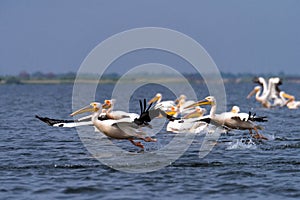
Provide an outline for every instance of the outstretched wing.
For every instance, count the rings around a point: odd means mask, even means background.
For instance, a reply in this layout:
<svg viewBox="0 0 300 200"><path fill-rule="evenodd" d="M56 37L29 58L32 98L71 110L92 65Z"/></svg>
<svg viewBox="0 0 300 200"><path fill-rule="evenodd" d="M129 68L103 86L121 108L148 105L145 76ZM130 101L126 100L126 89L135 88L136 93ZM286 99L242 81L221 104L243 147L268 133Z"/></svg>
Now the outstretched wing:
<svg viewBox="0 0 300 200"><path fill-rule="evenodd" d="M161 115L166 118L170 120L171 121L178 119L180 119L167 114L162 110L159 108L152 108L152 102L147 108L146 99L144 99L143 104L141 100L139 100L140 108L141 113L139 118L136 118L134 121L134 123L140 126L145 125L150 125L147 123L151 122L151 120Z"/></svg>
<svg viewBox="0 0 300 200"><path fill-rule="evenodd" d="M140 127L136 124L131 122L117 122L113 124L112 125L112 126L122 130L125 133L134 137L143 136L144 136L147 134L145 133L138 128Z"/></svg>
<svg viewBox="0 0 300 200"><path fill-rule="evenodd" d="M66 120L54 119L46 117L42 117L37 115L35 115L36 118L49 125L50 126L54 126L55 124L66 123L73 123L77 121L73 120Z"/></svg>

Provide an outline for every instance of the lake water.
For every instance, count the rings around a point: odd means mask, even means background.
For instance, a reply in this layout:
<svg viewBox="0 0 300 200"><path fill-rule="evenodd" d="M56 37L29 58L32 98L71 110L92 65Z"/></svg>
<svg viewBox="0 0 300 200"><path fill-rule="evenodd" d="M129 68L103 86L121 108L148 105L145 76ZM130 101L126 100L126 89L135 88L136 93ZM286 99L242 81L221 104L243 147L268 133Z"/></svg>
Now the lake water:
<svg viewBox="0 0 300 200"><path fill-rule="evenodd" d="M187 151L177 160L168 166L157 171L145 173L127 173L113 169L99 162L86 148L82 142L75 128L60 128L50 127L34 118L35 114L56 118L67 119L72 111L72 93L73 85L69 84L59 85L0 85L1 104L0 115L1 120L0 127L1 138L0 143L0 199L58 199L62 198L79 199L207 199L300 199L300 193L300 110L289 110L285 108L264 109L253 99L249 100L245 98L255 85L250 83L226 84L227 100L227 106L239 105L243 112L253 111L260 115L268 115L269 121L263 125L266 129L260 132L270 139L260 143L248 144L242 143L241 139L249 139L247 131L234 131L229 134L221 136L212 151L204 159L198 156L201 141L204 136L197 136ZM172 93L156 85L152 85L150 89L136 91L130 103L130 111L140 112L137 100L144 97L148 99L159 90L163 95L163 99L174 99ZM175 135L162 129L157 136L158 144L145 143L146 151L150 151L172 139ZM285 83L282 87L285 91L300 98L299 84ZM102 101L108 98L113 85L101 85L101 90L97 94L97 100ZM208 93L203 85L194 85L199 99L206 97ZM136 153L143 153L126 141L119 144L126 150Z"/></svg>

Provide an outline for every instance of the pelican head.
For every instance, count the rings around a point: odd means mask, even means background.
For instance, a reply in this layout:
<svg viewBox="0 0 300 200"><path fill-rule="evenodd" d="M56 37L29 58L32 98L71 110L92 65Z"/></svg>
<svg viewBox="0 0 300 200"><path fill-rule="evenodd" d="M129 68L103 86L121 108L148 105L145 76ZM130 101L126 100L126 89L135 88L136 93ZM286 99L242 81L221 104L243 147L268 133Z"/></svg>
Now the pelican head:
<svg viewBox="0 0 300 200"><path fill-rule="evenodd" d="M265 80L263 77L254 77L253 80L254 83L262 84Z"/></svg>
<svg viewBox="0 0 300 200"><path fill-rule="evenodd" d="M259 86L257 86L248 94L247 99L252 98L250 97L257 93L261 90L261 87Z"/></svg>
<svg viewBox="0 0 300 200"><path fill-rule="evenodd" d="M206 97L206 98L202 100L192 104L186 107L185 108L185 109L194 107L204 105L216 105L216 101L215 97L211 96L210 96Z"/></svg>
<svg viewBox="0 0 300 200"><path fill-rule="evenodd" d="M173 105L169 111L166 111L166 114L172 116L176 115L178 110L178 108L174 106Z"/></svg>
<svg viewBox="0 0 300 200"><path fill-rule="evenodd" d="M102 106L103 109L107 109L111 108L114 104L115 103L115 99L110 99L112 100L104 100L104 104Z"/></svg>
<svg viewBox="0 0 300 200"><path fill-rule="evenodd" d="M282 80L278 77L272 77L274 78L270 78L273 83L278 85L282 85Z"/></svg>
<svg viewBox="0 0 300 200"><path fill-rule="evenodd" d="M148 103L148 104L156 102L159 102L162 98L162 97L161 93L157 93L155 96L155 97L152 98Z"/></svg>
<svg viewBox="0 0 300 200"><path fill-rule="evenodd" d="M240 112L240 108L237 106L233 106L231 110L231 112L236 114Z"/></svg>
<svg viewBox="0 0 300 200"><path fill-rule="evenodd" d="M101 108L101 103L95 102L91 102L93 103L89 103L91 104L78 110L70 114L70 116L73 116L87 112L98 112Z"/></svg>
<svg viewBox="0 0 300 200"><path fill-rule="evenodd" d="M187 97L183 94L182 94L175 100L175 104L176 103L184 102L185 101Z"/></svg>

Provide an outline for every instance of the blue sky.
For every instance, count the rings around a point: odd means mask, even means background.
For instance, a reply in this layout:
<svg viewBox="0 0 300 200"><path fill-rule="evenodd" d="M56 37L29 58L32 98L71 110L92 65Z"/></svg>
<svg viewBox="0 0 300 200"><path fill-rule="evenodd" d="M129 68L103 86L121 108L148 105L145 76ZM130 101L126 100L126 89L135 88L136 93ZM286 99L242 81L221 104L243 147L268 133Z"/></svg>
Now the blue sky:
<svg viewBox="0 0 300 200"><path fill-rule="evenodd" d="M167 1L155 0L149 1L135 0L121 1L69 0L0 0L0 74L17 74L23 70L30 72L38 71L60 73L72 71L76 72L84 59L93 48L102 41L115 34L132 28L152 26L170 28L181 32L193 38L201 44L211 56L221 71L225 72L240 73L246 72L255 73L274 73L283 72L287 74L300 74L300 1L294 0L241 0L179 1ZM191 71L184 63L175 59L169 55L160 56L158 52L143 52L136 55L129 55L127 59L121 59L109 70L113 72L121 69L117 68L122 65L123 72L138 64L150 62L163 62L185 72Z"/></svg>

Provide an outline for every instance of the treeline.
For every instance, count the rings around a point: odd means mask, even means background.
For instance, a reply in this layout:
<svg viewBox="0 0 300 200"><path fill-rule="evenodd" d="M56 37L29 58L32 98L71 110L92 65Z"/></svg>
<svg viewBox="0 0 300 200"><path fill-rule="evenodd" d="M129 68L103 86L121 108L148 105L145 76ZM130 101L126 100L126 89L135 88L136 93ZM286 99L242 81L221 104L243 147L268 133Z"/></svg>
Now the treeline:
<svg viewBox="0 0 300 200"><path fill-rule="evenodd" d="M18 75L12 76L13 75L0 76L0 82L5 83L9 83L7 84L13 83L17 83L15 84L22 83L23 81L36 80L74 80L76 76L76 73L72 72L65 73L59 74L55 74L51 72L46 73L40 72L29 73L25 71L21 71Z"/></svg>
<svg viewBox="0 0 300 200"><path fill-rule="evenodd" d="M31 83L37 83L42 82L40 83L45 83L49 82L50 83L54 83L56 80L56 83L72 82L74 81L76 77L76 73L74 72L63 73L57 74L50 72L45 73L41 72L39 72L29 73L25 71L21 71L18 75L12 76L14 75L9 75L1 76L0 74L0 83L12 84ZM101 79L108 80L118 80L119 76L119 75L115 73L111 73L103 76ZM82 80L83 79L88 79L90 80L97 79L99 78L95 75L91 74L81 75Z"/></svg>
<svg viewBox="0 0 300 200"><path fill-rule="evenodd" d="M72 83L76 77L76 73L72 72L56 74L51 72L46 73L40 72L29 73L25 71L21 71L18 75L14 76L9 75L3 76L0 75L0 83L12 84L33 83ZM286 75L282 72L278 74L263 74L241 73L237 74L229 73L221 73L222 78L226 82L249 82L254 78L252 77L261 76L266 78L273 77L277 76L287 81L300 82L300 76L296 75ZM154 79L157 78L161 79L162 78L167 80L172 79L172 75L164 74L150 74L146 73L144 74L136 75L132 75L131 80L137 80L141 78L145 78L145 77ZM189 73L183 73L183 75L188 81L197 83L204 82L203 78L201 74ZM120 77L120 75L116 73L105 73L101 78L102 81L107 82L113 82L117 81ZM98 80L99 78L97 74L81 74L80 79L85 80ZM212 79L216 77L212 74L210 75Z"/></svg>

